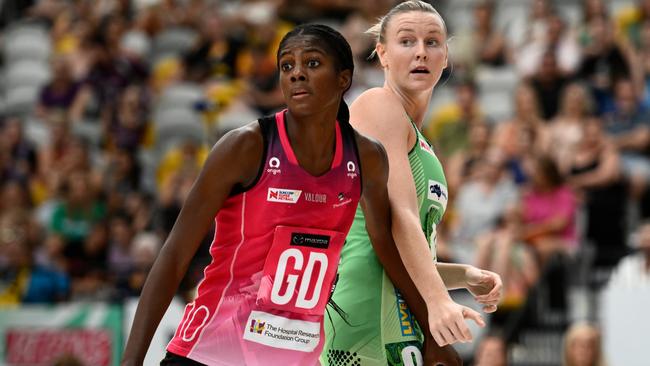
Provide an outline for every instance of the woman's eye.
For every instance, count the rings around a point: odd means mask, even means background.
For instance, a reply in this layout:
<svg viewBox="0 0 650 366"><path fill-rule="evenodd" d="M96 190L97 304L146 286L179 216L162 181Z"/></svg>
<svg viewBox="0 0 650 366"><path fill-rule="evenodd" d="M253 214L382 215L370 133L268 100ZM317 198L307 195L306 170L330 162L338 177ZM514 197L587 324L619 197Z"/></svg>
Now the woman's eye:
<svg viewBox="0 0 650 366"><path fill-rule="evenodd" d="M288 63L284 63L280 65L281 70L285 72L289 71L294 67L290 64Z"/></svg>
<svg viewBox="0 0 650 366"><path fill-rule="evenodd" d="M318 67L320 65L320 61L316 60L309 60L307 65L309 65L307 66L311 68Z"/></svg>
<svg viewBox="0 0 650 366"><path fill-rule="evenodd" d="M439 44L438 40L432 39L430 40L428 40L427 43L428 46L433 46L435 47L439 45Z"/></svg>
<svg viewBox="0 0 650 366"><path fill-rule="evenodd" d="M401 44L405 46L411 46L414 42L410 39L403 39L400 41L400 45Z"/></svg>

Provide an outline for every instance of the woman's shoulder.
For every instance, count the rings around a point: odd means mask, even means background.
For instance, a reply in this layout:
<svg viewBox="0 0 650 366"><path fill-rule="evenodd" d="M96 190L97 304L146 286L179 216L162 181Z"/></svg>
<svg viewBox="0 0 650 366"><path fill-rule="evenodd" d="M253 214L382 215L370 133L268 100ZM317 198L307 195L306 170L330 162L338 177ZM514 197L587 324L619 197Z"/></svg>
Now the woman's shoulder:
<svg viewBox="0 0 650 366"><path fill-rule="evenodd" d="M220 139L225 142L229 142L238 148L248 149L263 145L263 135L260 124L256 120L241 127L229 131Z"/></svg>
<svg viewBox="0 0 650 366"><path fill-rule="evenodd" d="M352 104L350 108L351 115L350 122L355 128L359 129L361 133L369 133L373 135L368 128L375 132L385 129L390 129L391 133L401 135L407 131L410 125L409 123L396 123L401 120L408 122L407 116L401 103L393 93L383 88L374 88L368 90L359 96Z"/></svg>
<svg viewBox="0 0 650 366"><path fill-rule="evenodd" d="M262 156L265 144L264 139L263 132L258 122L254 121L243 126L229 131L225 135L220 138L209 153L209 156L219 156L223 157L227 160L231 160L233 164L242 166L257 167ZM207 160L210 161L209 157Z"/></svg>
<svg viewBox="0 0 650 366"><path fill-rule="evenodd" d="M399 107L399 110L404 109L396 96L388 90L380 87L376 87L367 90L358 96L356 100L351 104L351 109L362 107L365 108L372 107L372 110L382 110L380 111L392 110L396 107Z"/></svg>

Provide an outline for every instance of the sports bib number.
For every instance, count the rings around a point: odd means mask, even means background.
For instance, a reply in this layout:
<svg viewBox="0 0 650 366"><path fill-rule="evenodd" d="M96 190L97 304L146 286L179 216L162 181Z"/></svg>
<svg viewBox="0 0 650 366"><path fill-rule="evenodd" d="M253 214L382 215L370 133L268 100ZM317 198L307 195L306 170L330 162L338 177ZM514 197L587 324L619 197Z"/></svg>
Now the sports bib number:
<svg viewBox="0 0 650 366"><path fill-rule="evenodd" d="M263 274L257 298L257 304L279 310L311 315L323 315L331 287L336 274L340 253L345 237L343 233L327 230L282 226L278 226L275 231L272 245L264 265Z"/></svg>

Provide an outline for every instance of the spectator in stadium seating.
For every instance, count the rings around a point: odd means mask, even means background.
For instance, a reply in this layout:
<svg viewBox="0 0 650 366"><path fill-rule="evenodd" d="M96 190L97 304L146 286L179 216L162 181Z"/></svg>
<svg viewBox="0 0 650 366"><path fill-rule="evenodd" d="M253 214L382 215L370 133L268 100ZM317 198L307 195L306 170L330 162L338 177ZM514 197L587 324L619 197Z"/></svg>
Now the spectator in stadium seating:
<svg viewBox="0 0 650 366"><path fill-rule="evenodd" d="M140 60L128 57L121 52L118 44L112 44L121 32L118 18L108 18L100 29L90 40L93 57L93 61L85 82L92 92L100 108L99 116L105 118L120 99L120 95L128 85L145 81L148 76L148 70Z"/></svg>
<svg viewBox="0 0 650 366"><path fill-rule="evenodd" d="M527 177L523 169L523 160L528 155L538 153L542 148L542 144L545 139L544 122L541 116L540 108L533 89L528 83L523 83L518 86L514 92L514 113L513 117L498 124L493 137L493 145L505 153L507 168L511 173L516 183L520 184L526 181Z"/></svg>
<svg viewBox="0 0 650 366"><path fill-rule="evenodd" d="M637 0L636 5L623 9L617 16L617 27L628 42L637 47L642 43L643 23L647 22L650 18L650 1L646 0Z"/></svg>
<svg viewBox="0 0 650 366"><path fill-rule="evenodd" d="M605 117L605 131L620 153L623 173L631 184L631 197L639 197L650 182L650 159L646 153L650 145L650 111L646 111L641 107L637 93L631 80L627 79L622 79L617 82L615 87L616 103L614 111Z"/></svg>
<svg viewBox="0 0 650 366"><path fill-rule="evenodd" d="M147 143L147 134L149 126L149 97L146 88L141 85L133 84L128 86L120 93L117 105L106 114L103 123L105 142L109 149L116 148L120 148L130 150L134 150Z"/></svg>
<svg viewBox="0 0 650 366"><path fill-rule="evenodd" d="M64 274L36 263L34 259L35 242L34 235L34 225L27 212L19 210L4 211L0 218L0 255L2 263L0 273L0 307L7 306L13 306L23 303L52 303L65 300L69 290L69 278Z"/></svg>
<svg viewBox="0 0 650 366"><path fill-rule="evenodd" d="M23 121L17 117L9 117L2 122L0 132L0 152L3 156L2 166L0 168L0 182L9 179L15 179L20 180L24 184L28 184L36 171L37 165L37 159L36 148L33 143L25 137L23 129Z"/></svg>
<svg viewBox="0 0 650 366"><path fill-rule="evenodd" d="M51 232L61 235L65 240L66 244L65 251L66 257L73 258L81 256L83 242L89 233L93 225L103 219L105 215L105 204L97 198L90 181L90 176L88 172L78 170L72 172L67 176L63 188L63 200L56 205L53 211L49 228Z"/></svg>
<svg viewBox="0 0 650 366"><path fill-rule="evenodd" d="M576 227L576 221L577 205L576 198L570 187L566 184L556 165L549 157L542 155L536 155L527 159L524 166L530 179L530 183L522 195L521 205L523 221L522 239L532 246L538 256L543 267L549 258L556 254L573 254L577 248L578 242Z"/></svg>
<svg viewBox="0 0 650 366"><path fill-rule="evenodd" d="M89 91L85 88L81 82L74 80L71 70L70 62L66 56L58 56L52 62L52 80L41 89L37 106L35 112L39 118L44 119L49 114L56 110L63 111L68 114L68 118L72 121L79 121L83 115L83 107L87 101Z"/></svg>
<svg viewBox="0 0 650 366"><path fill-rule="evenodd" d="M530 10L528 18L524 18L512 25L511 33L517 33L511 36L520 37L514 40L516 47L520 47L527 44L543 39L547 36L549 18L556 12L552 2L548 0L533 0L530 6Z"/></svg>
<svg viewBox="0 0 650 366"><path fill-rule="evenodd" d="M104 191L109 194L114 192L120 194L123 200L126 195L133 192L136 192L141 189L141 168L138 162L136 154L137 149L119 148L110 153L109 158L108 165L104 171L103 182Z"/></svg>
<svg viewBox="0 0 650 366"><path fill-rule="evenodd" d="M114 283L122 281L126 278L133 269L135 264L135 258L131 255L134 232L131 226L130 219L126 213L121 212L113 215L109 220L108 266L108 268Z"/></svg>
<svg viewBox="0 0 650 366"><path fill-rule="evenodd" d="M65 158L72 149L74 138L70 130L70 122L65 113L59 111L48 116L46 121L49 134L49 140L45 145L39 149L38 160L39 178L43 186L42 191L39 196L35 198L37 204L55 195L58 191L63 181L63 175L68 172L62 169Z"/></svg>
<svg viewBox="0 0 650 366"><path fill-rule="evenodd" d="M564 342L563 360L562 366L605 366L603 351L601 341L601 333L595 326L584 323L578 323L571 326L566 332Z"/></svg>
<svg viewBox="0 0 650 366"><path fill-rule="evenodd" d="M596 247L595 266L611 266L616 264L625 251L627 207L628 203L627 194L627 187L620 174L620 161L619 154L613 144L604 134L601 120L595 117L590 117L583 122L581 136L572 153L566 157L568 161L568 182L576 191L581 198L585 216L584 238Z"/></svg>
<svg viewBox="0 0 650 366"><path fill-rule="evenodd" d="M541 116L543 120L548 121L554 118L558 111L561 93L569 81L566 77L562 75L561 71L558 66L555 55L549 51L542 55L540 67L530 81L531 86L534 90L540 107Z"/></svg>
<svg viewBox="0 0 650 366"><path fill-rule="evenodd" d="M492 133L492 125L488 124L473 124L468 131L468 145L465 149L461 150L449 157L446 166L446 174L448 186L451 192L455 192L465 181L475 179L477 168L481 160L485 155L490 145Z"/></svg>
<svg viewBox="0 0 650 366"><path fill-rule="evenodd" d="M635 83L641 97L641 101L643 108L650 110L650 20L648 20L643 23L641 31L641 37L640 44L637 50L637 58L636 56L633 78Z"/></svg>
<svg viewBox="0 0 650 366"><path fill-rule="evenodd" d="M12 209L18 209L28 211L32 208L32 204L28 189L20 180L6 180L0 187L0 213Z"/></svg>
<svg viewBox="0 0 650 366"><path fill-rule="evenodd" d="M133 259L133 266L127 275L116 283L119 298L135 296L139 296L148 273L151 268L162 245L160 238L152 233L143 232L135 236L131 247L130 254Z"/></svg>
<svg viewBox="0 0 650 366"><path fill-rule="evenodd" d="M574 30L562 17L559 13L553 12L547 16L546 23L546 34L520 47L517 53L516 62L516 66L520 74L525 77L536 76L544 66L545 58L548 54L554 60L557 69L556 73L561 76L566 77L571 76L576 70L580 63L581 55L581 51Z"/></svg>
<svg viewBox="0 0 650 366"><path fill-rule="evenodd" d="M586 46L589 41L589 23L594 19L606 19L607 21L611 21L610 12L606 3L605 0L586 0L582 2L582 18L578 26L578 40L581 46Z"/></svg>
<svg viewBox="0 0 650 366"><path fill-rule="evenodd" d="M435 147L436 153L443 159L447 158L460 151L466 149L469 143L469 131L472 125L487 123L486 119L482 112L477 99L477 85L471 80L462 80L455 86L455 101L438 109L431 118L425 129L425 134Z"/></svg>
<svg viewBox="0 0 650 366"><path fill-rule="evenodd" d="M459 187L454 206L455 217L456 221L451 232L451 241L450 248L454 256L452 261L461 263L474 264L477 249L476 240L482 235L492 231L497 223L498 218L502 216L508 208L516 206L518 202L518 190L511 177L505 173L505 162L503 154L498 149L491 149L476 163L476 178L467 181ZM482 202L478 206L476 202Z"/></svg>
<svg viewBox="0 0 650 366"><path fill-rule="evenodd" d="M618 79L630 78L630 64L633 58L630 47L625 47L615 39L611 24L608 19L594 18L588 24L588 34L584 41L583 52L583 59L576 75L588 84L595 98L597 108L596 113L600 115L611 111L614 107L614 86Z"/></svg>
<svg viewBox="0 0 650 366"><path fill-rule="evenodd" d="M245 35L241 30L229 31L230 22L217 12L213 11L202 15L200 18L200 31L199 36L195 45L183 58L184 67L187 75L186 78L192 81L203 82L212 77L221 77L230 80L235 79L239 74L237 60L240 53L245 45Z"/></svg>
<svg viewBox="0 0 650 366"><path fill-rule="evenodd" d="M547 154L552 157L562 173L566 174L570 167L572 158L578 144L582 138L583 124L591 113L593 107L589 92L585 87L578 83L570 83L562 92L559 104L559 112L546 128L545 139L543 142L543 151Z"/></svg>
<svg viewBox="0 0 650 366"><path fill-rule="evenodd" d="M506 323L509 316L523 305L527 298L529 289L537 283L540 273L534 253L521 239L522 225L521 215L518 209L509 207L498 220L495 229L476 238L477 251L475 265L489 270L499 274L503 280L504 286L504 296L497 311L491 319L492 326L496 323Z"/></svg>
<svg viewBox="0 0 650 366"><path fill-rule="evenodd" d="M460 70L466 70L470 74L476 67L480 65L501 67L508 64L511 57L506 38L502 30L495 22L496 3L492 0L483 0L475 3L473 10L473 22L468 29L461 31L454 41L452 51L452 58L457 72Z"/></svg>
<svg viewBox="0 0 650 366"><path fill-rule="evenodd" d="M508 364L507 346L505 341L501 336L494 334L488 334L482 338L476 349L474 366L507 366Z"/></svg>
<svg viewBox="0 0 650 366"><path fill-rule="evenodd" d="M74 300L84 300L105 301L110 300L113 294L113 290L109 282L108 253L108 245L109 235L106 222L100 221L93 225L84 241L81 255L77 258L70 258L69 263L68 272L72 279L72 289L71 298Z"/></svg>

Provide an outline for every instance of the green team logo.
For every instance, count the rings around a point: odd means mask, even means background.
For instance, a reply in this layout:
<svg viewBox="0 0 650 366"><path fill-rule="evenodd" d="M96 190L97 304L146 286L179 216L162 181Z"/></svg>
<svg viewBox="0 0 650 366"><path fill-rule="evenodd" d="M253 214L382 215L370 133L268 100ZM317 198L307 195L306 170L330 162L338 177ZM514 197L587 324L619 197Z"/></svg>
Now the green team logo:
<svg viewBox="0 0 650 366"><path fill-rule="evenodd" d="M410 341L406 342L402 342L386 344L385 346L386 350L387 366L423 366L424 364L422 354L420 350L422 346L420 342L414 341Z"/></svg>
<svg viewBox="0 0 650 366"><path fill-rule="evenodd" d="M436 224L440 221L439 217L439 210L433 204L429 208L425 217L425 223L424 228L425 236L428 240L431 251L435 260L437 259L436 252L436 237L437 239L436 230Z"/></svg>

